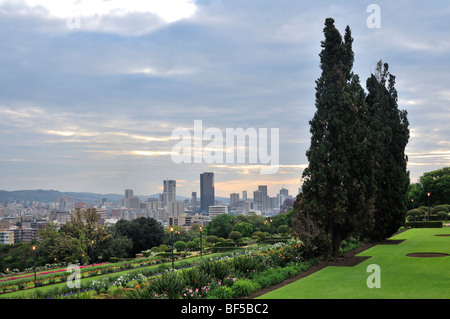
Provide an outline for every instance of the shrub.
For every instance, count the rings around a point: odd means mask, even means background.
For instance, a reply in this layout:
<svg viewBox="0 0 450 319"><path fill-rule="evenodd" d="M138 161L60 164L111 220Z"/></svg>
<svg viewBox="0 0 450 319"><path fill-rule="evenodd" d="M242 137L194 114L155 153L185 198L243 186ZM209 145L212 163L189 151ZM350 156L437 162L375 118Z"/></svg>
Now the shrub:
<svg viewBox="0 0 450 319"><path fill-rule="evenodd" d="M208 299L232 299L233 297L233 292L232 288L224 285L214 285L209 292L207 296Z"/></svg>
<svg viewBox="0 0 450 319"><path fill-rule="evenodd" d="M205 286L210 282L211 282L212 276L208 273L202 270L195 268L188 268L190 269L186 269L181 273L187 285L191 286L194 290L197 289L201 288Z"/></svg>
<svg viewBox="0 0 450 319"><path fill-rule="evenodd" d="M258 290L262 287L258 284L249 279L245 278L239 278L241 279L237 279L231 288L234 297L246 296L249 295Z"/></svg>
<svg viewBox="0 0 450 319"><path fill-rule="evenodd" d="M228 239L234 239L232 240L237 241L243 237L242 233L241 233L238 231L231 231L228 237L230 238Z"/></svg>
<svg viewBox="0 0 450 319"><path fill-rule="evenodd" d="M419 216L423 214L423 212L419 209L412 209L407 212L407 215L408 221L414 221L418 220Z"/></svg>
<svg viewBox="0 0 450 319"><path fill-rule="evenodd" d="M444 221L446 221L449 215L450 214L444 211L440 211L437 213L439 220Z"/></svg>
<svg viewBox="0 0 450 319"><path fill-rule="evenodd" d="M418 221L416 222L409 222L405 223L405 227L418 228L442 228L442 221Z"/></svg>
<svg viewBox="0 0 450 319"><path fill-rule="evenodd" d="M155 293L159 295L166 295L170 299L179 299L185 290L186 285L184 280L182 276L176 271L169 271L165 272L153 282L152 287Z"/></svg>
<svg viewBox="0 0 450 319"><path fill-rule="evenodd" d="M197 266L197 271L202 271L207 274L219 280L223 280L228 274L232 273L232 270L230 264L224 261L202 260Z"/></svg>
<svg viewBox="0 0 450 319"><path fill-rule="evenodd" d="M187 248L187 244L183 241L178 241L174 243L174 247L178 250L176 251L183 251Z"/></svg>
<svg viewBox="0 0 450 319"><path fill-rule="evenodd" d="M260 255L244 255L242 256L234 257L234 258L230 260L230 263L233 268L242 273L245 275L253 274L251 273L255 272L264 270L265 266L265 265L263 261L263 257Z"/></svg>
<svg viewBox="0 0 450 319"><path fill-rule="evenodd" d="M438 205L436 206L431 209L431 213L433 214L437 214L439 212L443 211L447 213L449 212L449 210L447 206L445 205Z"/></svg>
<svg viewBox="0 0 450 319"><path fill-rule="evenodd" d="M253 281L260 285L262 288L266 288L276 284L286 279L285 274L281 271L282 269L281 267L278 267L274 268L268 269L260 273L256 274L254 278L253 277Z"/></svg>

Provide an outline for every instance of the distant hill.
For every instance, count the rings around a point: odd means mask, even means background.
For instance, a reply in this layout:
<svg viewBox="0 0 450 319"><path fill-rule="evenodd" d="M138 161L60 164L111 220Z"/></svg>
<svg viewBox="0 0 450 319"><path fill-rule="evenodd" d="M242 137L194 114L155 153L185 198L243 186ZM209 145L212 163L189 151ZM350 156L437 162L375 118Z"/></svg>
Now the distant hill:
<svg viewBox="0 0 450 319"><path fill-rule="evenodd" d="M125 196L122 194L103 194L84 192L62 192L55 190L46 190L38 189L36 190L24 190L10 191L0 190L0 202L10 202L15 201L19 202L24 201L30 202L35 201L46 203L47 202L56 202L58 197L66 196L70 196L74 197L75 202L96 203L101 203L102 199L105 198L109 201L116 202L120 201ZM160 194L154 194L152 195L138 195L142 201L146 201L149 198L158 198ZM229 203L229 198L221 197L216 197L216 200L221 200L225 203ZM177 196L177 200L182 200L187 199L187 197L181 196Z"/></svg>
<svg viewBox="0 0 450 319"><path fill-rule="evenodd" d="M10 191L0 190L0 202L15 201L28 201L51 202L56 202L58 197L67 196L73 196L76 202L88 202L90 203L101 202L103 198L107 198L107 200L112 201L117 201L121 199L124 195L112 194L101 194L81 192L62 192L54 190L45 190L40 189L36 190L26 190Z"/></svg>

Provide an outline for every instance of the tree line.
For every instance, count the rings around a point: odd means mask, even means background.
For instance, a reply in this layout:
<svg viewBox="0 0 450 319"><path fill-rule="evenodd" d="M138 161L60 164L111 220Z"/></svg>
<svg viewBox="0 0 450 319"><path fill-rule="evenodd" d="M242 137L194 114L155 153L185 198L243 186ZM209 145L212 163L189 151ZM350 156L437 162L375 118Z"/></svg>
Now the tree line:
<svg viewBox="0 0 450 319"><path fill-rule="evenodd" d="M174 227L174 233L170 234L170 228L165 228L156 220L152 218L142 217L129 221L123 219L118 221L113 225L105 227L99 224L99 218L95 208L77 209L72 215L70 221L59 228L53 223L49 223L44 230L38 232L39 241L35 240L30 243L19 243L12 245L0 245L0 273L8 269L17 269L22 270L34 267L34 253L36 253L36 266L43 266L47 264L68 264L72 263L89 264L109 261L112 257L121 258L133 258L139 253L161 245L171 246L171 234L174 238L174 242L178 241L191 242L200 237L200 225L194 224L188 231L178 226ZM290 225L290 219L292 212L272 217L271 222L261 216L244 216L220 215L214 218L203 230L204 240L208 235L228 239L230 234L238 232L245 237L250 237L256 232L263 232L274 233L281 229L285 232ZM32 250L32 246L36 246L36 251Z"/></svg>

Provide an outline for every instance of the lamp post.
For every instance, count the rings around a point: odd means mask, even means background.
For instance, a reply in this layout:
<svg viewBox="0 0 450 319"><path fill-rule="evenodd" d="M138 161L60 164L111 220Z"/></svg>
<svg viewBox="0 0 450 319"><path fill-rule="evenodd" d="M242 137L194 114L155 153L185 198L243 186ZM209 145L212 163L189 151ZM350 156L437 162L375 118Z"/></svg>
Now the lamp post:
<svg viewBox="0 0 450 319"><path fill-rule="evenodd" d="M198 228L200 229L200 253L202 259L202 227Z"/></svg>
<svg viewBox="0 0 450 319"><path fill-rule="evenodd" d="M94 248L94 240L91 240L91 256L92 266L94 266L94 259L93 254L94 250L93 246Z"/></svg>
<svg viewBox="0 0 450 319"><path fill-rule="evenodd" d="M172 258L172 272L174 269L174 250L173 252L174 247L173 244L174 246L173 241L173 234L174 228L172 227L170 228L171 236L171 242Z"/></svg>
<svg viewBox="0 0 450 319"><path fill-rule="evenodd" d="M35 286L36 286L37 281L36 266L36 246L32 246L32 248L34 255L34 270Z"/></svg>
<svg viewBox="0 0 450 319"><path fill-rule="evenodd" d="M428 199L428 221L430 221L430 199L431 193L429 192L427 193Z"/></svg>

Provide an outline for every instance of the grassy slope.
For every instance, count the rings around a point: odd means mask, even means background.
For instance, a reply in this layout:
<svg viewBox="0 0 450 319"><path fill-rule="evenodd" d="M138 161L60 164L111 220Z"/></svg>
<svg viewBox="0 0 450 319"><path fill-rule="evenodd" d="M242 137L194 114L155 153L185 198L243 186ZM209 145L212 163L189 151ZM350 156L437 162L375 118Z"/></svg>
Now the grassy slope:
<svg viewBox="0 0 450 319"><path fill-rule="evenodd" d="M359 254L359 256L372 256L369 259L353 267L327 267L309 276L259 297L263 299L297 299L301 298L318 299L328 299L332 298L347 299L424 299L428 298L439 299L450 299L450 256L434 258L418 258L405 256L406 254L416 252L440 252L450 254L450 237L433 236L439 234L450 234L450 226L439 229L411 229L391 238L392 239L407 239L398 245L378 245ZM380 266L381 274L381 288L368 289L366 281L371 273L366 272L367 266L371 264L376 264Z"/></svg>

